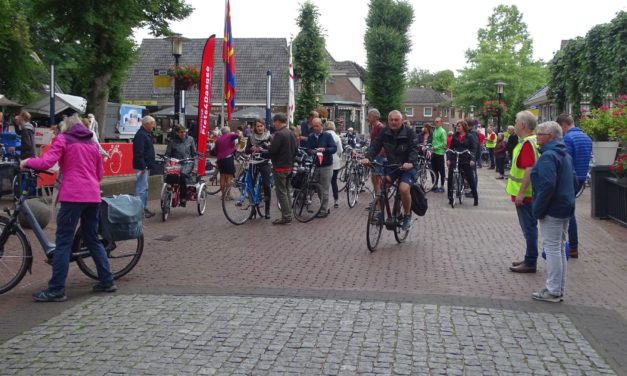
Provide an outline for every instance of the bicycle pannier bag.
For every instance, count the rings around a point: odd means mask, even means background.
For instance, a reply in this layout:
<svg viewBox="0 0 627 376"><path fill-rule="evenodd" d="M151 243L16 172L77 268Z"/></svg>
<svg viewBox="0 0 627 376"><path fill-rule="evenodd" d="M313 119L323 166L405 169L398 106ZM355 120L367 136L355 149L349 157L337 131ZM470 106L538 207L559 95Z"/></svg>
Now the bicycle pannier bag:
<svg viewBox="0 0 627 376"><path fill-rule="evenodd" d="M303 187L309 171L305 168L302 168L302 167L297 169L296 173L292 176L291 180L291 184L293 188L298 189L302 189Z"/></svg>
<svg viewBox="0 0 627 376"><path fill-rule="evenodd" d="M428 208L428 204L426 194L423 189L419 186L414 184L411 187L410 193L411 192L412 203L411 207L413 212L420 216L424 216Z"/></svg>
<svg viewBox="0 0 627 376"><path fill-rule="evenodd" d="M104 238L110 241L117 241L135 239L142 235L143 231L143 205L141 200L137 197L129 195L117 195L115 196L102 198L100 213L100 232Z"/></svg>

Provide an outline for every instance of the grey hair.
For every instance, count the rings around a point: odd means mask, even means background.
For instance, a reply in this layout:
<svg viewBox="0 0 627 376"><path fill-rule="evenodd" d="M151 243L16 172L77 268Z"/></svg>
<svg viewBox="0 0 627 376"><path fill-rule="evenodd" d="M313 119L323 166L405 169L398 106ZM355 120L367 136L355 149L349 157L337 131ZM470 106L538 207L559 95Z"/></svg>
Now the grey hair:
<svg viewBox="0 0 627 376"><path fill-rule="evenodd" d="M521 111L516 114L516 122L519 122L523 124L530 131L534 131L537 125L537 118L534 114L529 111L524 110L526 111Z"/></svg>
<svg viewBox="0 0 627 376"><path fill-rule="evenodd" d="M227 134L227 133L231 132L230 128L227 126L225 126L221 128L221 135Z"/></svg>
<svg viewBox="0 0 627 376"><path fill-rule="evenodd" d="M548 121L542 123L537 126L537 133L547 133L552 135L552 138L561 138L563 134L561 126L556 122L554 121Z"/></svg>
<svg viewBox="0 0 627 376"><path fill-rule="evenodd" d="M392 114L396 114L400 116L402 120L403 116L403 114L398 110L393 110L389 112L388 117Z"/></svg>
<svg viewBox="0 0 627 376"><path fill-rule="evenodd" d="M511 129L512 130L516 128L512 125L510 125L506 128L509 130Z"/></svg>
<svg viewBox="0 0 627 376"><path fill-rule="evenodd" d="M380 119L380 115L381 117L379 110L375 108L373 108L368 111L368 115L372 115L378 119Z"/></svg>
<svg viewBox="0 0 627 376"><path fill-rule="evenodd" d="M325 124L325 130L331 130L335 131L336 129L336 127L333 121L327 121Z"/></svg>
<svg viewBox="0 0 627 376"><path fill-rule="evenodd" d="M157 124L156 123L155 119L151 116L147 115L148 116L144 116L141 121L142 121L142 124L146 124L151 123Z"/></svg>

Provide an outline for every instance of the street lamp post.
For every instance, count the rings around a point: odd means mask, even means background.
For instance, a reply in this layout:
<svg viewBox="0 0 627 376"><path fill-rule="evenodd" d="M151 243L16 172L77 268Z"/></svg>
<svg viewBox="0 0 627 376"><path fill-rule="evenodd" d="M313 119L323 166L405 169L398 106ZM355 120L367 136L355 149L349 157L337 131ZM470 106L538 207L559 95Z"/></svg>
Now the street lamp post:
<svg viewBox="0 0 627 376"><path fill-rule="evenodd" d="M469 106L470 108L470 118L473 119L474 119L474 113L475 105L471 105Z"/></svg>
<svg viewBox="0 0 627 376"><path fill-rule="evenodd" d="M498 135L501 131L501 103L502 97L504 90L505 83L501 81L499 81L495 83L495 85L497 89L498 103L499 105L497 117L497 133Z"/></svg>
<svg viewBox="0 0 627 376"><path fill-rule="evenodd" d="M172 54L175 59L175 69L178 69L179 65L179 59L182 54L183 42L183 38L181 34L174 33L169 38L171 41L172 50ZM177 119L180 123L181 99L181 90L175 79L174 88L174 117L176 123Z"/></svg>

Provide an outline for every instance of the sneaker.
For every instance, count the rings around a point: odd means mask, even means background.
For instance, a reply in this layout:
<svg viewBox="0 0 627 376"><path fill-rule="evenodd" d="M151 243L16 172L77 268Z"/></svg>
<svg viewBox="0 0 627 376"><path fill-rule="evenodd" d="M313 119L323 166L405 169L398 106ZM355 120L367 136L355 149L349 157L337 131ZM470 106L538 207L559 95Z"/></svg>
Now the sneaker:
<svg viewBox="0 0 627 376"><path fill-rule="evenodd" d="M145 209L144 210L144 217L146 218L150 218L156 215L154 214L156 213L149 211L151 210Z"/></svg>
<svg viewBox="0 0 627 376"><path fill-rule="evenodd" d="M540 291L532 293L532 298L535 300L558 303L563 301L563 296L557 296L552 294L545 288L544 288L540 290Z"/></svg>
<svg viewBox="0 0 627 376"><path fill-rule="evenodd" d="M103 284L104 283L100 282L92 287L93 292L101 292L112 293L116 291L117 291L117 286L112 282L109 284Z"/></svg>
<svg viewBox="0 0 627 376"><path fill-rule="evenodd" d="M411 214L404 216L402 222L402 228L404 231L408 231L411 229L412 225L412 219Z"/></svg>
<svg viewBox="0 0 627 376"><path fill-rule="evenodd" d="M374 216L371 218L370 223L373 225L379 225L383 223L383 213L380 211L375 211Z"/></svg>
<svg viewBox="0 0 627 376"><path fill-rule="evenodd" d="M64 292L65 291L53 292L47 290L43 290L33 295L34 301L39 302L62 302L68 300Z"/></svg>
<svg viewBox="0 0 627 376"><path fill-rule="evenodd" d="M338 201L335 201L334 206L334 208L339 208L339 204Z"/></svg>
<svg viewBox="0 0 627 376"><path fill-rule="evenodd" d="M290 224L292 220L290 219L292 218L278 218L280 219L276 219L273 221L272 222L273 225L283 225Z"/></svg>
<svg viewBox="0 0 627 376"><path fill-rule="evenodd" d="M326 218L328 216L328 212L326 212L320 211L319 213L315 215L315 218Z"/></svg>

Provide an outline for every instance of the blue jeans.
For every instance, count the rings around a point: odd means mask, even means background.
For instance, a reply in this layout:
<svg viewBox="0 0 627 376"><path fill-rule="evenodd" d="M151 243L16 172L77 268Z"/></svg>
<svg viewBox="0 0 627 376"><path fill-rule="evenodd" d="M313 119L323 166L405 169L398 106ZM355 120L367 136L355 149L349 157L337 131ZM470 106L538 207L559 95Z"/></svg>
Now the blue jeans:
<svg viewBox="0 0 627 376"><path fill-rule="evenodd" d="M57 215L57 224L55 249L52 261L53 272L47 289L52 292L64 291L69 268L71 249L76 227L80 219L82 238L87 247L96 266L100 282L104 284L111 284L113 281L113 276L110 270L110 265L102 243L98 239L99 213L99 204L93 203L84 203L62 202Z"/></svg>
<svg viewBox="0 0 627 376"><path fill-rule="evenodd" d="M519 221L526 243L526 251L524 261L527 266L535 267L537 263L538 253L538 231L537 222L532 214L532 204L525 202L520 206L516 206L516 209Z"/></svg>
<svg viewBox="0 0 627 376"><path fill-rule="evenodd" d="M147 207L147 198L148 184L148 180L149 170L139 170L135 170L137 180L135 188L135 195L140 198L142 202L145 210Z"/></svg>
<svg viewBox="0 0 627 376"><path fill-rule="evenodd" d="M547 216L539 221L542 235L542 239L543 249L546 254L547 273L546 282L546 288L551 295L559 296L563 296L565 291L565 283L567 267L567 261L564 249L565 238L569 219L567 218L562 219Z"/></svg>
<svg viewBox="0 0 627 376"><path fill-rule="evenodd" d="M578 233L576 217L576 213L574 213L569 222L568 233L568 240L570 248L578 248ZM575 188L576 193L580 189L581 185L585 184L585 179L583 180L577 180Z"/></svg>

